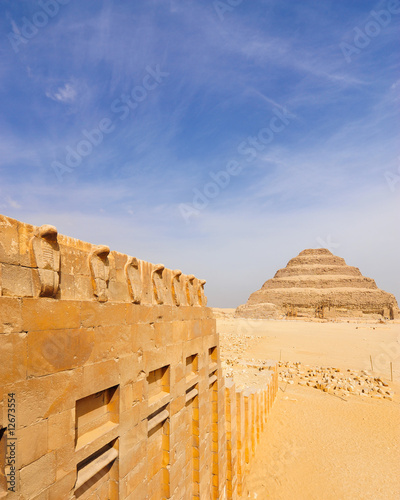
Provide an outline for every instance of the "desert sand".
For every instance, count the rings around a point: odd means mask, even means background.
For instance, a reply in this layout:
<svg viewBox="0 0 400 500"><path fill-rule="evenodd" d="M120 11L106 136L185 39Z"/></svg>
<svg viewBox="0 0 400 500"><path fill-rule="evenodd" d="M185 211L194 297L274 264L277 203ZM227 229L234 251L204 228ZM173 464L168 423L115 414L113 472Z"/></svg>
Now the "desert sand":
<svg viewBox="0 0 400 500"><path fill-rule="evenodd" d="M242 498L281 500L344 500L351 499L392 500L400 498L400 323L348 323L237 319L230 316L231 310L218 310L217 328L220 335L222 357L228 376L236 364L244 361L250 364L270 359L302 363L308 367L335 367L346 373L350 370L366 370L371 377L380 377L394 393L393 400L351 394L341 397L311 387L298 385L298 380L291 384L282 380L276 401L247 476L247 492ZM253 379L261 377L263 372L254 371ZM393 365L393 383L390 372L390 360ZM374 371L371 371L371 355Z"/></svg>

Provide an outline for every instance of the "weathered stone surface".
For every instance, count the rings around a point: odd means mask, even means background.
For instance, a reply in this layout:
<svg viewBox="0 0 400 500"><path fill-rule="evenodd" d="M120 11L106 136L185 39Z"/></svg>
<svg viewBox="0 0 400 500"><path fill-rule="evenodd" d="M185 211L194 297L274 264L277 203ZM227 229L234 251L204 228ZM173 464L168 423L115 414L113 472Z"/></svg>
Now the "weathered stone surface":
<svg viewBox="0 0 400 500"><path fill-rule="evenodd" d="M0 334L7 333L19 332L22 330L21 299L13 299L9 297L0 297Z"/></svg>
<svg viewBox="0 0 400 500"><path fill-rule="evenodd" d="M136 257L129 257L126 264L124 268L128 285L130 295L133 303L140 304L142 295L142 282L140 272L140 263Z"/></svg>
<svg viewBox="0 0 400 500"><path fill-rule="evenodd" d="M32 297L34 294L33 275L33 271L31 268L3 263L4 264L0 264L1 288L1 292L3 296L20 297Z"/></svg>
<svg viewBox="0 0 400 500"><path fill-rule="evenodd" d="M108 256L110 252L109 246L100 245L93 249L89 256L89 264L92 280L93 292L98 301L105 302L109 299L107 294L109 279L109 261Z"/></svg>
<svg viewBox="0 0 400 500"><path fill-rule="evenodd" d="M59 287L60 255L60 250L57 239L58 234L57 230L54 226L44 225L37 229L30 242L31 250L32 265L37 268L38 274L38 295L44 297L53 297L57 294Z"/></svg>
<svg viewBox="0 0 400 500"><path fill-rule="evenodd" d="M246 304L238 307L236 311L236 316L258 318L297 317L318 318L323 319L356 317L396 319L399 315L398 303L393 295L379 289L373 279L364 277L358 269L346 265L344 259L333 255L328 249L309 249L303 251L296 257L290 260L286 267L277 271L273 278L265 282L262 288L252 294Z"/></svg>
<svg viewBox="0 0 400 500"><path fill-rule="evenodd" d="M91 355L93 351L95 342L95 333L93 329L64 329L58 330L30 331L27 336L28 352L28 376L40 376L47 375L61 371L74 369L84 365Z"/></svg>
<svg viewBox="0 0 400 500"><path fill-rule="evenodd" d="M44 489L54 483L56 478L56 461L55 452L50 452L20 470L20 480L24 487L25 498L32 498Z"/></svg>
<svg viewBox="0 0 400 500"><path fill-rule="evenodd" d="M48 298L44 298L39 301L35 299L28 298L24 298L22 302L22 329L25 331L34 330L34 331L58 329L72 329L80 327L80 302L76 301L59 301Z"/></svg>
<svg viewBox="0 0 400 500"><path fill-rule="evenodd" d="M27 342L25 333L11 333L0 335L0 351L1 355L0 370L0 380L3 387L9 384L25 379L27 374Z"/></svg>
<svg viewBox="0 0 400 500"><path fill-rule="evenodd" d="M45 455L48 451L48 420L41 420L40 422L20 430L18 436L20 467L24 467Z"/></svg>
<svg viewBox="0 0 400 500"><path fill-rule="evenodd" d="M0 437L4 436L6 393L14 393L17 402L18 474L20 499L52 500L80 498L100 498L110 500L121 498L235 498L239 474L242 486L245 470L237 465L235 447L249 447L249 439L260 434L268 409L262 401L275 398L277 373L264 379L263 398L257 393L250 407L254 428L245 436L236 424L236 388L232 383L226 393L219 355L219 339L211 310L205 308L204 280L143 261L61 235L51 226L34 227L0 216L0 252ZM4 475L0 465L0 497L4 486ZM0 455L4 452L3 438L0 443ZM243 406L243 418L250 419Z"/></svg>

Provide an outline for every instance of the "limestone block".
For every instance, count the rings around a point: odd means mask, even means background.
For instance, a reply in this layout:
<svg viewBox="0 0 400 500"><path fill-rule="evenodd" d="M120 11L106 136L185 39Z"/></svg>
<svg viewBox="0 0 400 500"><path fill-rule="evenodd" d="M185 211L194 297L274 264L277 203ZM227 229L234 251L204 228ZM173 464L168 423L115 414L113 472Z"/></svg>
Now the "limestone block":
<svg viewBox="0 0 400 500"><path fill-rule="evenodd" d="M135 500L148 498L148 486L147 482L143 482L133 490L131 494L126 497L122 497L122 498L126 498L126 500Z"/></svg>
<svg viewBox="0 0 400 500"><path fill-rule="evenodd" d="M83 327L97 327L101 326L103 327L125 325L128 305L123 303L103 303L84 301L79 304L81 304L80 315L81 313L81 323Z"/></svg>
<svg viewBox="0 0 400 500"><path fill-rule="evenodd" d="M118 302L130 302L130 296L127 287L126 281L120 281L112 278L113 270L115 274L115 270L112 266L110 272L110 278L108 288L108 300Z"/></svg>
<svg viewBox="0 0 400 500"><path fill-rule="evenodd" d="M82 382L82 368L71 371L65 371L56 373L48 376L28 379L5 387L6 392L11 390L17 394L18 402L18 423L19 428L31 425L42 419L48 418L52 415L74 408L76 399L81 390Z"/></svg>
<svg viewBox="0 0 400 500"><path fill-rule="evenodd" d="M19 262L21 266L27 267L31 266L30 243L31 239L34 235L37 229L37 227L18 221L18 233L19 255Z"/></svg>
<svg viewBox="0 0 400 500"><path fill-rule="evenodd" d="M146 462L142 461L122 479L121 483L120 492L121 498L128 498L128 496L140 486L147 483L148 476L147 475L147 471ZM135 497L138 498L147 498L144 496L142 497ZM145 488L146 493L148 488Z"/></svg>
<svg viewBox="0 0 400 500"><path fill-rule="evenodd" d="M135 430L143 417L142 409L140 405L134 405L129 408L125 411L121 412L120 415L119 431L120 435L124 436L133 429Z"/></svg>
<svg viewBox="0 0 400 500"><path fill-rule="evenodd" d="M38 279L35 288L36 288L35 295L43 297L55 297L59 289L60 255L60 248L57 240L58 234L57 230L54 226L44 225L36 229L34 236L31 239L30 243L31 259L31 263L33 267L37 268L37 275Z"/></svg>
<svg viewBox="0 0 400 500"><path fill-rule="evenodd" d="M146 461L147 455L147 440L143 440L139 442L136 441L136 435L131 431L127 431L121 440L119 452L119 470L121 478L125 477L129 472L134 470L137 465Z"/></svg>
<svg viewBox="0 0 400 500"><path fill-rule="evenodd" d="M32 330L37 331L44 330L67 329L74 329L80 327L80 313L81 303L78 301L62 301L45 298L36 299L30 298L24 298L22 301L22 330L27 331Z"/></svg>
<svg viewBox="0 0 400 500"><path fill-rule="evenodd" d="M31 500L49 500L49 497L48 488L32 498ZM24 498L22 495L21 498Z"/></svg>
<svg viewBox="0 0 400 500"><path fill-rule="evenodd" d="M186 397L185 395L181 395L183 396L178 396L174 398L171 402L170 407L171 414L172 416L181 411L185 407Z"/></svg>
<svg viewBox="0 0 400 500"><path fill-rule="evenodd" d="M93 344L93 348L87 362L87 364L97 363L102 361L106 361L115 358L122 357L128 355L133 351L132 346L133 331L131 326L121 325L120 327L114 326L96 327L92 329L82 329L82 333L87 332L88 337L91 338L89 333L91 330L94 341Z"/></svg>
<svg viewBox="0 0 400 500"><path fill-rule="evenodd" d="M24 467L45 455L48 451L48 420L41 420L41 421L33 425L23 428L18 431L18 453L19 467Z"/></svg>
<svg viewBox="0 0 400 500"><path fill-rule="evenodd" d="M201 321L197 319L193 319L195 320L191 320L187 321L187 327L188 325L187 334L187 340L189 341L197 338L201 338L204 334L204 331L202 327Z"/></svg>
<svg viewBox="0 0 400 500"><path fill-rule="evenodd" d="M154 324L154 336L156 349L163 346L169 346L173 344L172 340L171 329L171 323L167 322L158 322Z"/></svg>
<svg viewBox="0 0 400 500"><path fill-rule="evenodd" d="M62 280L60 280L59 291L59 295L57 298L68 300L73 300L76 298L80 298L80 289L78 295L77 292L76 285L75 276L67 274L62 274Z"/></svg>
<svg viewBox="0 0 400 500"><path fill-rule="evenodd" d="M51 415L48 419L48 450L51 451L70 445L75 442L75 408Z"/></svg>
<svg viewBox="0 0 400 500"><path fill-rule="evenodd" d="M42 376L65 370L68 370L82 366L88 361L92 353L95 343L95 335L93 329L74 329L66 330L56 330L30 331L27 336L28 352L28 376Z"/></svg>
<svg viewBox="0 0 400 500"><path fill-rule="evenodd" d="M32 297L34 293L33 290L33 271L31 268L7 264L2 264L0 264L1 283L2 295L4 296L19 297Z"/></svg>
<svg viewBox="0 0 400 500"><path fill-rule="evenodd" d="M109 268L109 261L108 257L110 250L108 246L102 245L94 248L90 253L88 258L89 260L89 264L92 280L93 293L99 302L106 302L108 298Z"/></svg>
<svg viewBox="0 0 400 500"><path fill-rule="evenodd" d="M129 291L131 299L134 304L140 304L142 295L142 283L140 265L139 260L135 257L129 257L125 265L124 269Z"/></svg>
<svg viewBox="0 0 400 500"><path fill-rule="evenodd" d="M76 472L77 471L73 470L55 483L53 484L46 490L47 494L46 500L58 500L62 499L69 500L73 500L74 497L73 492L76 479Z"/></svg>
<svg viewBox="0 0 400 500"><path fill-rule="evenodd" d="M27 498L32 498L56 481L56 457L54 451L43 456L20 470L20 474L21 494Z"/></svg>
<svg viewBox="0 0 400 500"><path fill-rule="evenodd" d="M126 351L123 355L122 353L118 355L119 381L120 385L124 385L128 383L131 383L136 380L137 375L139 371L138 358L138 354L135 352L129 352L126 348Z"/></svg>
<svg viewBox="0 0 400 500"><path fill-rule="evenodd" d="M13 265L20 265L19 246L18 227L18 223L16 220L0 215L0 232L1 236L0 241L0 263L5 263Z"/></svg>
<svg viewBox="0 0 400 500"><path fill-rule="evenodd" d="M148 304L143 305L137 305L132 308L137 310L138 312L134 315L138 317L138 322L143 323L153 323L163 321L170 321L172 317L171 309L179 309L170 307L172 306L166 305L151 306ZM128 319L130 314L128 313Z"/></svg>
<svg viewBox="0 0 400 500"><path fill-rule="evenodd" d="M1 355L0 370L0 380L3 387L9 384L12 384L25 379L27 374L27 349L26 334L21 333L0 334L0 351Z"/></svg>
<svg viewBox="0 0 400 500"><path fill-rule="evenodd" d="M141 323L136 325L136 329L137 335L135 344L139 346L139 353L143 356L147 352L152 351L156 349L155 338L155 333L154 324ZM146 364L146 359L144 359L144 364Z"/></svg>
<svg viewBox="0 0 400 500"><path fill-rule="evenodd" d="M179 321L189 320L195 318L197 309L195 311L193 307L192 307L188 305L182 305L178 308L179 307L172 308L172 319L175 320L181 320Z"/></svg>
<svg viewBox="0 0 400 500"><path fill-rule="evenodd" d="M85 300L85 301L93 299L93 289L92 280L91 276L87 275L82 275L78 274L74 276L75 289L74 296L75 300ZM62 281L63 277L62 275L61 282L61 289L63 285Z"/></svg>
<svg viewBox="0 0 400 500"><path fill-rule="evenodd" d="M119 359L111 359L111 360L83 366L83 377L80 397L84 397L89 395L119 384L120 377L119 368Z"/></svg>
<svg viewBox="0 0 400 500"><path fill-rule="evenodd" d="M144 364L146 368L147 373L149 372L170 364L172 362L167 355L167 351L166 348L159 348L161 349L156 349L149 351L144 351L143 358Z"/></svg>
<svg viewBox="0 0 400 500"><path fill-rule="evenodd" d="M87 266L87 259L92 247L88 243L88 250L84 250L75 246L70 244L66 244L64 236L58 234L58 243L60 248L60 252L62 257L60 263L60 271L61 275L67 274L75 276L80 275L90 277L90 271Z"/></svg>

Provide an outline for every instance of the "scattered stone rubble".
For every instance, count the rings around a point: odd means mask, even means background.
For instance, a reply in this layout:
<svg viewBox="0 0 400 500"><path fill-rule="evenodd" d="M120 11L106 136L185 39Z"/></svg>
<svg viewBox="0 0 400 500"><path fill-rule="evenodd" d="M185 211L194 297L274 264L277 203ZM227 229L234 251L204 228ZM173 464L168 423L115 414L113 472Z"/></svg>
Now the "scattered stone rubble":
<svg viewBox="0 0 400 500"><path fill-rule="evenodd" d="M374 375L371 371L363 370L352 370L342 371L338 368L305 365L300 362L279 361L279 376L278 381L293 385L308 386L341 397L353 395L377 399L393 400L394 392L382 378ZM272 363L268 360L259 360L247 357L246 352L253 345L262 337L248 333L239 335L235 333L220 333L221 349L221 364L225 377L233 378L238 389L251 386L262 386Z"/></svg>
<svg viewBox="0 0 400 500"><path fill-rule="evenodd" d="M247 334L239 334L235 333L220 333L221 347L221 353L222 359L236 356L238 359L242 359L244 354L249 347L257 340L263 337L255 335L249 333Z"/></svg>
<svg viewBox="0 0 400 500"><path fill-rule="evenodd" d="M241 360L237 358L230 358L223 361L221 364L225 378L233 378L236 386L239 390L250 387L259 388L265 388L265 386L269 381L271 377L271 371L276 363L276 361L266 360L256 360L252 359L248 360Z"/></svg>
<svg viewBox="0 0 400 500"><path fill-rule="evenodd" d="M220 342L221 364L225 377L233 378L236 386L239 390L250 387L262 388L268 381L271 374L269 371L276 362L265 360L257 360L247 357L247 351L261 336L254 335L250 333L220 333Z"/></svg>
<svg viewBox="0 0 400 500"><path fill-rule="evenodd" d="M349 370L342 372L339 368L329 367L320 367L304 365L299 362L290 362L280 361L278 365L279 367L279 381L302 386L308 386L317 389L339 396L344 396L355 395L377 399L384 399L393 400L394 393L383 379L366 370Z"/></svg>

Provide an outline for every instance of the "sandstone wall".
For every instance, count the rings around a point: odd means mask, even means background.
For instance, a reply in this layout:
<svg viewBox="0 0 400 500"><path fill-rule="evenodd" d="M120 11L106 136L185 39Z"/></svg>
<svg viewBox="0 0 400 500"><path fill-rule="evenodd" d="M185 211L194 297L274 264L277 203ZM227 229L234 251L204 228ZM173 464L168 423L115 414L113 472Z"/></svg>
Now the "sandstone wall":
<svg viewBox="0 0 400 500"><path fill-rule="evenodd" d="M207 308L203 280L109 250L107 246L97 246L60 235L53 226L34 227L0 215L0 498L45 500L84 499L142 499L235 498L243 490L246 469L277 389L276 368L271 374L270 382L263 392L239 393L230 382L225 386L219 355L219 342L211 310ZM15 470L16 494L9 491L13 474L13 452L16 458Z"/></svg>

